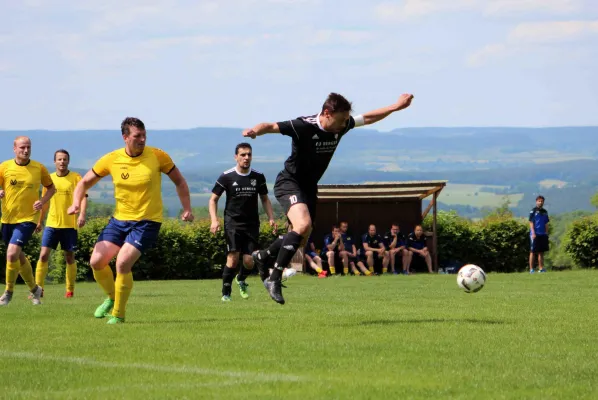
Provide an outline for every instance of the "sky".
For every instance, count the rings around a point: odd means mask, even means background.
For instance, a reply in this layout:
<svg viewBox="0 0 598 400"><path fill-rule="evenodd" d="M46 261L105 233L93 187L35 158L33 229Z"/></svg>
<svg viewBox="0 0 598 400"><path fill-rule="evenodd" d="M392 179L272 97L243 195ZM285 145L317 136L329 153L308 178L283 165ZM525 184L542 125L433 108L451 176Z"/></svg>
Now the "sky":
<svg viewBox="0 0 598 400"><path fill-rule="evenodd" d="M380 130L427 126L527 126L598 125L598 0L407 0L399 1L357 0L335 1L313 0L223 0L219 1L183 0L20 0L0 0L0 130L48 129L52 130L117 129L125 116L139 116L150 129L186 129L196 127L250 127L262 121L274 122L317 113L329 92L339 92L352 101L356 114L395 103L402 93L414 93L412 108L391 116L374 126Z"/></svg>

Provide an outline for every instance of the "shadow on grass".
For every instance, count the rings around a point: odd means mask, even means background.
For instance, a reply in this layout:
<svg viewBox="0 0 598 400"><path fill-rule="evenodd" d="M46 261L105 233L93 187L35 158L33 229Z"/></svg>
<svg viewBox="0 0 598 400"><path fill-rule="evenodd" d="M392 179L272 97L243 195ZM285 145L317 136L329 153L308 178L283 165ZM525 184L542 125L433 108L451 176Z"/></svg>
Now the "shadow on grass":
<svg viewBox="0 0 598 400"><path fill-rule="evenodd" d="M350 326L358 325L362 326L381 325L389 325L412 324L437 323L466 323L471 324L494 325L508 324L509 322L502 320L475 319L469 318L460 319L452 318L428 318L426 319L395 319L397 320L388 319L372 320L360 321L355 324L351 324Z"/></svg>

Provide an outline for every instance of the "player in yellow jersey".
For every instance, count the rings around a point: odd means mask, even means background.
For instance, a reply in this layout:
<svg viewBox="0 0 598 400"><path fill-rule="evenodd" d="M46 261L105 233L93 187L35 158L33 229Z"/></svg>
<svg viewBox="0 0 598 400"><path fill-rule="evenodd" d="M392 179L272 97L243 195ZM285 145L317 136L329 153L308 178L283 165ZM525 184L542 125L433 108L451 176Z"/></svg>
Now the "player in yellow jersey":
<svg viewBox="0 0 598 400"><path fill-rule="evenodd" d="M92 253L90 261L95 279L109 297L95 311L95 318L103 318L112 312L107 324L117 324L125 321L125 309L133 284L132 268L143 252L153 246L157 239L163 217L163 207L161 191L161 173L166 174L174 183L183 208L182 221L190 221L194 219L191 209L189 188L184 178L168 154L159 149L146 146L146 131L142 120L128 117L121 123L121 131L126 146L107 154L98 160L91 170L86 174L76 187L73 204L68 210L69 214L78 214L85 193L103 177L110 175L114 183L114 193L116 204L114 215L100 235ZM108 264L116 256L116 281Z"/></svg>
<svg viewBox="0 0 598 400"><path fill-rule="evenodd" d="M75 253L77 246L78 233L77 229L84 227L87 204L87 198L82 199L79 216L67 214L68 207L73 203L73 197L76 185L83 178L77 173L69 170L70 156L67 150L62 149L55 151L54 160L56 171L50 175L56 189L56 193L49 203L44 204L36 231L41 232L46 213L48 217L43 232L40 255L36 268L36 283L43 289L48 270L48 263L51 251L57 249L58 243L65 254L66 264L66 297L71 299L74 295L74 288L77 272ZM42 193L44 196L46 188Z"/></svg>
<svg viewBox="0 0 598 400"><path fill-rule="evenodd" d="M12 300L15 283L20 273L31 292L31 300L34 305L41 304L42 288L37 285L33 276L32 267L23 250L36 228L40 210L52 197L56 191L49 173L45 166L31 159L31 140L24 136L19 136L13 142L15 158L4 162L0 166L0 199L2 199L2 236L7 246L6 277L6 290L0 298L0 306L6 306ZM39 190L42 184L47 190L40 200Z"/></svg>

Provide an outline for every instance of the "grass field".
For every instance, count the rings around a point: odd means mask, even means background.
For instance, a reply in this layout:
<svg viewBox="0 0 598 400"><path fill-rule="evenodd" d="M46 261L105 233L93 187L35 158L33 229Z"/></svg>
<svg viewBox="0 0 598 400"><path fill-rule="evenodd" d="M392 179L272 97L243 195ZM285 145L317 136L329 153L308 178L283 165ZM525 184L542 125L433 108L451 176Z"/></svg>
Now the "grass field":
<svg viewBox="0 0 598 400"><path fill-rule="evenodd" d="M486 287L478 294L466 294L457 289L454 275L432 275L328 278L295 277L287 283L285 307L271 301L257 279L250 279L252 297L244 302L235 290L232 303L221 303L219 281L137 282L130 300L126 324L110 326L92 317L93 310L104 299L94 283L78 284L75 299L63 299L63 285L47 285L44 305L36 307L27 302L25 286L18 286L12 304L0 310L0 356L3 361L0 398L31 399L83 399L132 398L137 399L194 398L375 399L434 399L438 398L489 399L577 399L598 397L597 289L598 272L575 271L540 275L518 274L490 274Z"/></svg>
<svg viewBox="0 0 598 400"><path fill-rule="evenodd" d="M505 197L509 198L512 207L516 206L523 198L523 193L506 195L479 191L485 187L489 187L502 188L499 186L476 184L461 184L449 183L439 196L439 201L448 205L469 205L473 207L499 207L504 201Z"/></svg>

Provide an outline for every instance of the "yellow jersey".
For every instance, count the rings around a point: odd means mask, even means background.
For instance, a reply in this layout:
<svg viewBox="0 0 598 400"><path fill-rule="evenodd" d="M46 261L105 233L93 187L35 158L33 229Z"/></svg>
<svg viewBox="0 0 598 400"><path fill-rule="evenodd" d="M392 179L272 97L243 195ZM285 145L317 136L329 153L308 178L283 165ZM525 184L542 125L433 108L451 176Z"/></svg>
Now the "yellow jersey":
<svg viewBox="0 0 598 400"><path fill-rule="evenodd" d="M4 224L15 224L25 222L33 222L37 223L39 218L39 211L35 211L33 208L34 203L40 199L40 186L50 187L53 183L49 173L46 167L40 163L30 159L27 165L18 165L14 159L10 159L0 164L0 186L5 193L5 197L2 200L2 215L1 222Z"/></svg>
<svg viewBox="0 0 598 400"><path fill-rule="evenodd" d="M70 170L65 176L58 176L56 172L50 175L56 189L56 192L50 202L46 226L52 228L70 228L77 229L77 215L68 215L67 210L73 203L73 197L75 188L78 183L82 179L81 175ZM47 189L45 187L42 192L42 196L46 194Z"/></svg>
<svg viewBox="0 0 598 400"><path fill-rule="evenodd" d="M163 217L163 205L161 191L161 173L169 174L175 166L170 156L165 152L156 148L146 146L142 154L135 157L129 156L123 148L117 150L107 154L97 161L91 170L99 177L112 176L116 203L114 218L123 221L135 221L148 220L162 223Z"/></svg>

